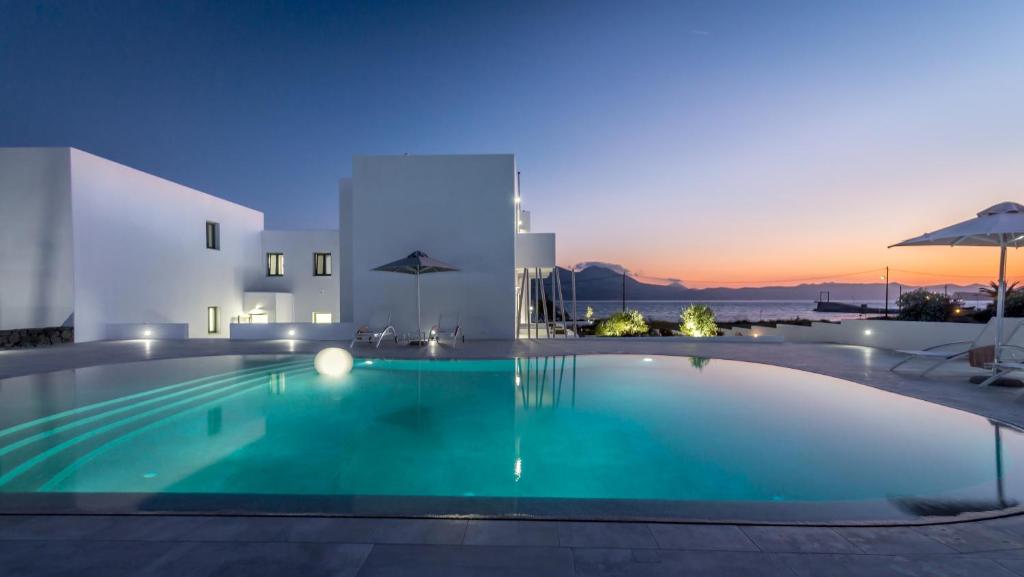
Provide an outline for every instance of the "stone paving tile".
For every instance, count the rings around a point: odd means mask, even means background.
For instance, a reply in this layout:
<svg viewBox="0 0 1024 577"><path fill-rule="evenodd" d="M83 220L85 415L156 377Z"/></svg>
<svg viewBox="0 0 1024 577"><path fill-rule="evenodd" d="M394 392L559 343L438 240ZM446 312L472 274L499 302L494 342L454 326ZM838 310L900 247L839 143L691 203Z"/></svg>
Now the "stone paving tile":
<svg viewBox="0 0 1024 577"><path fill-rule="evenodd" d="M974 552L1017 549L1024 548L1024 538L1014 536L979 523L960 523L956 524L915 527L916 531L961 552Z"/></svg>
<svg viewBox="0 0 1024 577"><path fill-rule="evenodd" d="M110 527L114 522L113 518L104 516L20 516L8 515L0 517L0 540L28 540L47 539L58 540L87 538Z"/></svg>
<svg viewBox="0 0 1024 577"><path fill-rule="evenodd" d="M880 577L892 575L908 577L1019 577L994 561L988 559L946 555L929 557L870 555L814 554L780 554L780 558L792 569L797 577Z"/></svg>
<svg viewBox="0 0 1024 577"><path fill-rule="evenodd" d="M1024 537L1024 515L1015 515L1008 517L981 522L980 523L982 526L993 529L1019 537Z"/></svg>
<svg viewBox="0 0 1024 577"><path fill-rule="evenodd" d="M741 529L762 550L770 552L822 553L843 553L854 554L862 552L831 528L815 527L748 526Z"/></svg>
<svg viewBox="0 0 1024 577"><path fill-rule="evenodd" d="M467 545L526 546L559 546L559 535L557 523L529 521L501 521L480 520L469 521L463 543Z"/></svg>
<svg viewBox="0 0 1024 577"><path fill-rule="evenodd" d="M648 525L640 523L584 522L559 522L558 527L559 544L564 547L628 548L657 548L657 543Z"/></svg>
<svg viewBox="0 0 1024 577"><path fill-rule="evenodd" d="M181 536L181 540L207 542L271 542L286 541L294 525L305 520L300 518L278 517L206 517L203 523L194 528L186 534Z"/></svg>
<svg viewBox="0 0 1024 577"><path fill-rule="evenodd" d="M0 573L5 577L36 577L63 576L86 577L142 577L153 567L171 557L175 557L182 544L161 542L141 542L33 541L0 541Z"/></svg>
<svg viewBox="0 0 1024 577"><path fill-rule="evenodd" d="M844 527L833 529L841 536L865 553L885 555L910 555L949 554L958 553L954 549L909 527Z"/></svg>
<svg viewBox="0 0 1024 577"><path fill-rule="evenodd" d="M776 555L758 552L690 551L670 550L587 549L573 549L577 577L627 577L677 575L690 575L704 577L793 577L793 573Z"/></svg>
<svg viewBox="0 0 1024 577"><path fill-rule="evenodd" d="M109 518L110 523L102 526L90 534L82 538L92 540L118 540L163 541L188 540L195 539L197 530L207 523L208 519L200 516L121 516Z"/></svg>
<svg viewBox="0 0 1024 577"><path fill-rule="evenodd" d="M648 525L659 547L666 549L705 550L759 551L758 547L737 526L727 525L674 524L659 524Z"/></svg>
<svg viewBox="0 0 1024 577"><path fill-rule="evenodd" d="M359 573L359 577L380 577L417 575L447 577L455 577L483 575L501 577L570 577L574 574L572 550L567 548L546 547L478 546L375 545Z"/></svg>
<svg viewBox="0 0 1024 577"><path fill-rule="evenodd" d="M998 559L1024 559L1024 549L1006 549L1004 550L987 551L968 553L963 553L962 555L979 558Z"/></svg>
<svg viewBox="0 0 1024 577"><path fill-rule="evenodd" d="M139 573L139 577L258 577L262 576L273 577L297 576L302 577L351 577L356 575L373 547L365 544L263 543L244 543L224 542L220 543L181 543L171 554L165 556Z"/></svg>
<svg viewBox="0 0 1024 577"><path fill-rule="evenodd" d="M1018 559L1002 559L998 558L994 559L998 564L1014 573L1019 577L1024 577L1024 558Z"/></svg>
<svg viewBox="0 0 1024 577"><path fill-rule="evenodd" d="M290 526L288 540L296 542L333 542L366 543L455 545L462 543L468 522L460 520L413 519L376 519L304 518L295 520Z"/></svg>

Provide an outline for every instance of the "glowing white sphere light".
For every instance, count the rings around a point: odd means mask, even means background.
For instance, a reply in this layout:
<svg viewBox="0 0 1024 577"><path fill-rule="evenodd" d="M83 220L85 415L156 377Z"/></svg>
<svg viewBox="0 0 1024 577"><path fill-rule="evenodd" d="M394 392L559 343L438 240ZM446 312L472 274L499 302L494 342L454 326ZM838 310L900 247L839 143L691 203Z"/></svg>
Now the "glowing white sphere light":
<svg viewBox="0 0 1024 577"><path fill-rule="evenodd" d="M330 347L322 350L317 353L314 359L314 366L317 372L321 375L332 377L338 377L346 375L351 371L353 364L353 358L349 352L343 349L334 347Z"/></svg>

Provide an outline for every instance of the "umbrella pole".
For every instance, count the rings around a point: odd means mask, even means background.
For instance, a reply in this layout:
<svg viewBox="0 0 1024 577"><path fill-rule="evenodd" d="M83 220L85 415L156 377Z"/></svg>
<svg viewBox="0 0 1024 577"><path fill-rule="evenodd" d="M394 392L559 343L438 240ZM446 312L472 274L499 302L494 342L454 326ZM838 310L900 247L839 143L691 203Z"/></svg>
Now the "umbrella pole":
<svg viewBox="0 0 1024 577"><path fill-rule="evenodd" d="M1002 342L1003 328L1005 312L1006 286L1006 265L1007 249L1005 239L1001 234L1000 239L1000 254L999 277L996 329L993 370L993 377L997 376L999 369L998 364L1000 360L1000 349Z"/></svg>
<svg viewBox="0 0 1024 577"><path fill-rule="evenodd" d="M417 340L421 341L417 344L422 344L423 336L422 338L421 322L420 277L420 273L417 269L416 276L416 291L417 323Z"/></svg>

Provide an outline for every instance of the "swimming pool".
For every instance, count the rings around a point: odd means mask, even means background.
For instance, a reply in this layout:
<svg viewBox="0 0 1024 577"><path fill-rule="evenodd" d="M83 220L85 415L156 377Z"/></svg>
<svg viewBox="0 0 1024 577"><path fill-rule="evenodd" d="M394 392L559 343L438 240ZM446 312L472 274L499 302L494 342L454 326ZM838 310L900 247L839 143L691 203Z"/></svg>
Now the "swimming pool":
<svg viewBox="0 0 1024 577"><path fill-rule="evenodd" d="M1015 507L1022 492L1024 437L1019 430L978 416L826 376L759 364L688 357L592 355L494 360L401 360L357 359L353 373L339 380L317 376L309 356L233 356L166 360L104 366L0 380L0 511L231 511L381 515L454 515L778 521L901 521L966 512L992 513Z"/></svg>

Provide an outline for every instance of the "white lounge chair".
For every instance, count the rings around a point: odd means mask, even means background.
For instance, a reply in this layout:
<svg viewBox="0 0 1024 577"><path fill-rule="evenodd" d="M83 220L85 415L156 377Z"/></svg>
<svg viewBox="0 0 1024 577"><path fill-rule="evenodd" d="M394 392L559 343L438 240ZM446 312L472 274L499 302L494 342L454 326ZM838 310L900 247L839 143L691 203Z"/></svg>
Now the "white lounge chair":
<svg viewBox="0 0 1024 577"><path fill-rule="evenodd" d="M390 323L391 315L390 311L377 311L371 315L369 323L358 328L350 346L353 347L358 343L362 342L367 343L373 343L378 349L383 339L389 336L397 340L397 335L395 329Z"/></svg>
<svg viewBox="0 0 1024 577"><path fill-rule="evenodd" d="M945 363L967 356L972 350L988 345L994 341L995 335L995 318L984 326L973 340L947 343L920 350L899 350L895 351L909 356L890 368L890 371L894 371L899 367L911 361L919 359L933 361L919 376L924 376ZM1004 319L1004 343L1009 343L1022 326L1021 319Z"/></svg>
<svg viewBox="0 0 1024 577"><path fill-rule="evenodd" d="M442 339L449 339L453 347L461 337L464 343L464 336L461 327L459 314L441 314L438 323L431 328L430 337L440 343L442 343Z"/></svg>

